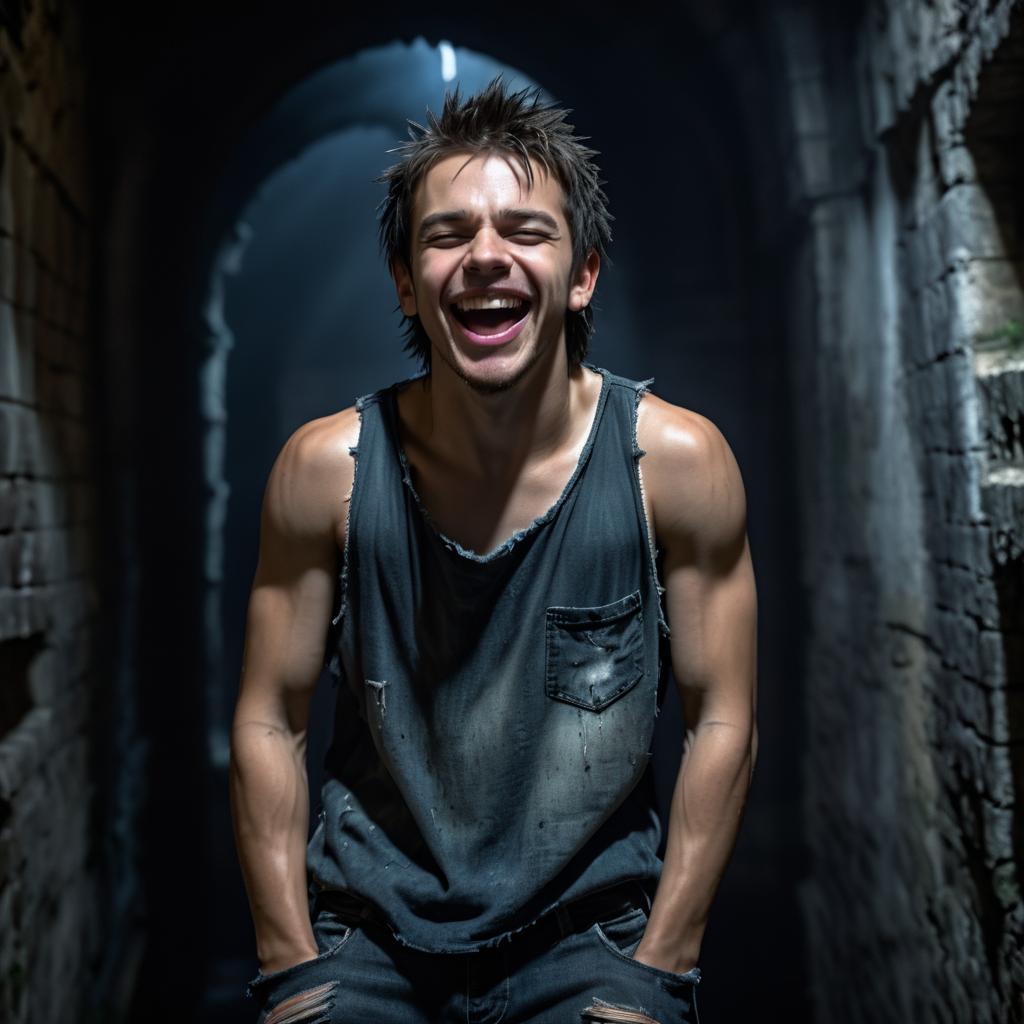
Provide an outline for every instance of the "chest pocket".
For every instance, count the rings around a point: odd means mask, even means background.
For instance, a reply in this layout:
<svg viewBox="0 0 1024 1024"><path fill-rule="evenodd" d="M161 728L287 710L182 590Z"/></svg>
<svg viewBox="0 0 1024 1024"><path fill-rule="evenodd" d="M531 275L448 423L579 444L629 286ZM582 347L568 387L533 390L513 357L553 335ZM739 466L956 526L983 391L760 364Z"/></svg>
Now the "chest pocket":
<svg viewBox="0 0 1024 1024"><path fill-rule="evenodd" d="M549 697L592 711L601 711L636 685L644 674L643 619L640 590L605 605L590 607L550 607L546 609L546 692Z"/></svg>

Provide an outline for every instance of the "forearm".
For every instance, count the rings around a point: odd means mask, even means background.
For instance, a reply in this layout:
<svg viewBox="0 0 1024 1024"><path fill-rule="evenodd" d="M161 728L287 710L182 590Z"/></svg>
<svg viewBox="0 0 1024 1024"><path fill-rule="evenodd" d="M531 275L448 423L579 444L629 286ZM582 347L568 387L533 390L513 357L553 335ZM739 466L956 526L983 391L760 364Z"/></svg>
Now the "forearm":
<svg viewBox="0 0 1024 1024"><path fill-rule="evenodd" d="M309 813L308 786L305 764L305 736L262 721L237 721L233 730L230 781L232 811L237 849L255 927L257 952L263 970L268 972L316 955L317 951L309 917L306 868L306 849Z"/></svg>
<svg viewBox="0 0 1024 1024"><path fill-rule="evenodd" d="M736 840L756 753L756 734L752 720L733 723L714 721L701 724L690 734L671 802L664 866L644 938L637 952L637 958L676 971L687 971L696 964L710 907Z"/></svg>

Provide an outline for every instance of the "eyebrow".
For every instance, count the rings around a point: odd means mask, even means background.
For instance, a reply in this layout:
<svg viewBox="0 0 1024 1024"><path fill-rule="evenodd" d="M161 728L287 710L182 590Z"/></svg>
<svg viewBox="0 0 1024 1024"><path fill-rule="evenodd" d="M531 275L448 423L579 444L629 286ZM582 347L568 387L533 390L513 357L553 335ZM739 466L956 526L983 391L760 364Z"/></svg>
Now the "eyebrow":
<svg viewBox="0 0 1024 1024"><path fill-rule="evenodd" d="M500 211L497 216L498 221L522 221L533 220L538 221L557 232L559 228L557 221L549 214L541 210L525 208L507 208ZM443 211L431 214L424 218L419 229L420 239L432 228L439 224L458 223L472 219L470 213L463 209L458 210Z"/></svg>

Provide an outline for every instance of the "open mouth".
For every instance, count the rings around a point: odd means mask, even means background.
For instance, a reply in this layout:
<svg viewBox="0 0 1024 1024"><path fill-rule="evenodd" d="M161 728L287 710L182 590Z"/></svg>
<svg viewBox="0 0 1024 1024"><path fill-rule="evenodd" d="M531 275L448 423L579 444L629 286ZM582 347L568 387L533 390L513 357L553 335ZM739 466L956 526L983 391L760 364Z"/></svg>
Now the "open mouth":
<svg viewBox="0 0 1024 1024"><path fill-rule="evenodd" d="M453 317L463 329L464 333L472 340L484 343L497 343L509 340L517 334L526 320L532 307L528 300L517 298L503 297L499 299L473 299L450 306Z"/></svg>

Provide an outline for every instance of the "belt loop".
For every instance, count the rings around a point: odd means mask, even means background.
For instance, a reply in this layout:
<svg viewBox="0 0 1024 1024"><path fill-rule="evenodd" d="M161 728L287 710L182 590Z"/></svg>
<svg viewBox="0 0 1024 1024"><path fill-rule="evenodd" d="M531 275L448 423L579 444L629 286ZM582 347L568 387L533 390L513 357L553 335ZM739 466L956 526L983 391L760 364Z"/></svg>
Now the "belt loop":
<svg viewBox="0 0 1024 1024"><path fill-rule="evenodd" d="M573 924L572 917L567 906L563 904L556 909L556 916L562 939L572 933L573 929Z"/></svg>

